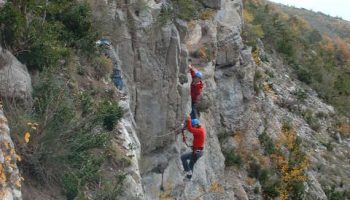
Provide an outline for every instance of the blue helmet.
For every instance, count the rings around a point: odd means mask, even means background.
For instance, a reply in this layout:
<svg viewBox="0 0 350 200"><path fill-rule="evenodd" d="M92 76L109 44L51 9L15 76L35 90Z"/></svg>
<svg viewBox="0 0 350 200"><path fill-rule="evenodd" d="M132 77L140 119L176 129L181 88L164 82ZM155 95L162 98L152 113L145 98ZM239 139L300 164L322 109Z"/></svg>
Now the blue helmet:
<svg viewBox="0 0 350 200"><path fill-rule="evenodd" d="M200 71L196 71L195 74L195 76L201 79L202 79L202 73Z"/></svg>
<svg viewBox="0 0 350 200"><path fill-rule="evenodd" d="M191 122L192 125L199 125L200 123L198 119L192 119Z"/></svg>

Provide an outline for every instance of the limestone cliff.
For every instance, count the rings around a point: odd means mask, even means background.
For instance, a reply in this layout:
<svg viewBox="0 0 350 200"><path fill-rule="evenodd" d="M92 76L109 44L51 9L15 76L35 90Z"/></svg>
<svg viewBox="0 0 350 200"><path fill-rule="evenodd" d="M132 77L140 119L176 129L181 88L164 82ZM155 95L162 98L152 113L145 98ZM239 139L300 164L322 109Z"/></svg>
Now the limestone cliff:
<svg viewBox="0 0 350 200"><path fill-rule="evenodd" d="M3 110L2 102L0 100L0 144L1 148L0 155L0 183L1 187L0 194L0 198L6 200L18 200L22 199L21 190L21 185L23 180L19 172L16 162L21 160L21 156L16 154L15 147L10 134L9 124ZM12 54L0 46L0 97L9 100L15 100L25 102L27 103L31 98L31 79L25 66L20 63Z"/></svg>
<svg viewBox="0 0 350 200"><path fill-rule="evenodd" d="M122 192L117 184L110 182L115 187L107 198L124 199L201 199L205 200L228 199L252 199L287 198L291 187L302 188L296 191L299 199L327 199L326 189L332 187L339 191L350 190L349 161L350 145L348 129L336 128L335 109L322 101L314 90L294 78L292 70L276 52L265 50L265 44L261 40L257 40L258 48L253 49L245 44L241 36L244 23L242 0L201 0L195 1L202 10L195 20L182 20L177 14L190 15L184 7L176 8L174 1L162 0L87 0L92 10L95 28L113 43L103 51L111 60L111 65L117 63L117 69L122 71L125 87L121 90L114 89L107 67L100 79L93 77L93 69L86 67L91 60L75 57L64 71L69 73L59 73L57 78L69 77L73 79L67 82L73 97L89 89L101 91L100 97L112 93L111 101L117 101L125 113L115 129L109 131L113 136L107 151L95 151L96 155L109 154L108 158L115 156L124 162L113 164L106 163L95 171L102 171L100 181L81 185L81 190L74 188L72 198L96 199L95 191L117 174L123 176ZM203 157L196 163L191 182L185 178L180 159L181 154L192 150L183 143L179 133L185 118L191 111L190 92L190 77L187 67L190 61L199 70L203 72L204 91L199 105L201 112L200 120L208 133ZM31 102L31 79L25 66L18 62L11 53L0 48L0 96L17 101ZM21 177L16 166L16 157L6 118L0 108L1 143L0 162L2 171L0 176L2 188L0 195L6 199L21 199L20 186ZM24 198L51 199L65 199L60 194L65 188L57 188L58 195L25 194L37 185L30 186L23 193ZM89 128L89 138L103 131L101 126ZM73 66L85 67L86 71L75 69L79 75L74 74ZM87 101L87 106L93 105L91 96ZM84 128L85 121L78 118ZM75 115L81 115L77 107ZM81 184L72 181L72 186ZM87 112L94 114L90 107Z"/></svg>
<svg viewBox="0 0 350 200"><path fill-rule="evenodd" d="M311 89L287 75L291 72L276 55L265 54L262 42L260 52L270 59L264 63L255 63L252 54L252 49L244 44L241 37L243 3L239 0L203 1L204 6L216 9L212 18L187 22L177 19L159 26L158 21L166 1L106 1L90 0L96 25L117 46L122 63L122 70L125 76L129 101L125 104L130 116L123 121L121 128L126 137L137 135L137 155L133 167L129 173L129 186L124 193L125 199L162 199L166 198L187 199L262 199L262 196L254 192L255 188L261 189L260 181L249 181L248 171L251 161L268 159L259 140L259 136L266 132L273 140L282 137L281 128L285 119L289 119L298 136L303 140L302 145L312 164L307 173L308 180L305 184L307 189L305 199L327 199L320 185L326 178L321 175L327 171L331 174L329 182L341 182L349 188L349 177L346 172L350 169L345 156L349 154L348 141L340 142L334 145L337 156L331 159L325 158L325 154L329 154L325 145L337 131L329 129L335 111L332 107L323 103ZM190 110L189 83L190 78L186 72L188 58L192 58L192 64L204 73L205 90L202 98L206 101L206 109L200 119L206 128L208 137L204 155L195 166L192 182L185 182L180 159L180 154L189 151L177 135L180 125ZM234 151L247 158L242 158L246 164L241 168L225 166L225 159L222 152ZM301 113L309 108L314 113L324 113L325 118L319 120L321 124L318 131L314 131ZM298 103L297 91L305 91L306 97L304 103ZM334 158L339 166L326 165ZM322 172L316 168L322 164ZM337 167L338 173L331 173ZM133 192L137 188L138 193Z"/></svg>
<svg viewBox="0 0 350 200"><path fill-rule="evenodd" d="M19 173L16 163L19 156L15 152L14 145L10 136L10 131L8 125L7 119L4 115L2 105L0 105L0 128L1 132L0 141L1 145L0 160L0 181L1 187L0 194L0 198L6 200L17 200L22 199L21 194L21 185L22 179Z"/></svg>

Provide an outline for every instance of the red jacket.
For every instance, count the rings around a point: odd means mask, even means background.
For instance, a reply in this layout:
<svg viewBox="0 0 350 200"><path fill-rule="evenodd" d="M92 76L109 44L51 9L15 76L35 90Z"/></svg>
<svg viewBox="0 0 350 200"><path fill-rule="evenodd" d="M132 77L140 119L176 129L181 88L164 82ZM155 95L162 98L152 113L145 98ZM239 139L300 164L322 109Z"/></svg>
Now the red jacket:
<svg viewBox="0 0 350 200"><path fill-rule="evenodd" d="M204 147L206 137L206 133L204 128L203 127L195 128L197 127L192 127L191 120L190 118L187 118L187 127L188 131L192 133L194 138L193 141L193 149L197 149L199 148L203 149Z"/></svg>
<svg viewBox="0 0 350 200"><path fill-rule="evenodd" d="M193 103L196 103L198 99L198 98L202 92L203 88L203 84L202 81L199 81L199 82L195 84L192 81L191 86L191 98ZM190 68L190 72L193 80L195 77L195 70L191 69Z"/></svg>

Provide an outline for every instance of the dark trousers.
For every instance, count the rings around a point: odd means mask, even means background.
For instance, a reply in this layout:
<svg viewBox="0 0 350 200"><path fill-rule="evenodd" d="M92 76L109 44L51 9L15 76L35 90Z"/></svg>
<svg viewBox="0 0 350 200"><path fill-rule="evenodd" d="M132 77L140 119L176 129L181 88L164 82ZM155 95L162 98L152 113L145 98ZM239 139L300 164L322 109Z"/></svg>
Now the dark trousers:
<svg viewBox="0 0 350 200"><path fill-rule="evenodd" d="M200 114L197 108L197 106L195 102L192 102L192 109L190 115L192 120L193 119L199 119L200 118Z"/></svg>
<svg viewBox="0 0 350 200"><path fill-rule="evenodd" d="M203 151L201 150L196 150L198 151L186 153L181 156L181 158L183 166L185 172L192 171L193 169L193 167L197 160L203 155Z"/></svg>
<svg viewBox="0 0 350 200"><path fill-rule="evenodd" d="M123 80L121 75L121 71L115 68L113 70L112 79L116 87L120 90L122 90L124 85Z"/></svg>

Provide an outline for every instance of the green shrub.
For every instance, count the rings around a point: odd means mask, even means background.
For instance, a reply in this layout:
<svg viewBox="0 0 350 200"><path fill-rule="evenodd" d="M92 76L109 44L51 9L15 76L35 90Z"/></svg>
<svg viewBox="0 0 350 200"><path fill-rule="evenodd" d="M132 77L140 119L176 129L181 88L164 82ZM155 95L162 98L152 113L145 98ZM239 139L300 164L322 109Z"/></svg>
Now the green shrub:
<svg viewBox="0 0 350 200"><path fill-rule="evenodd" d="M243 27L243 31L242 36L243 38L245 43L250 46L255 46L258 38L262 38L264 35L264 30L263 30L261 25L254 25L246 23L245 23Z"/></svg>
<svg viewBox="0 0 350 200"><path fill-rule="evenodd" d="M73 47L80 49L84 52L88 53L92 53L96 50L94 41L95 43L98 34L92 30L92 18L90 9L89 5L85 2L74 2L76 3L71 3L69 7L65 9L63 13L56 14L56 18L61 21L64 25L66 30L62 36L64 40L68 42Z"/></svg>
<svg viewBox="0 0 350 200"><path fill-rule="evenodd" d="M287 59L293 59L294 57L295 52L293 43L292 39L290 38L286 39L284 38L279 40L278 39L277 46L277 50L282 53L286 55L287 57Z"/></svg>
<svg viewBox="0 0 350 200"><path fill-rule="evenodd" d="M333 187L325 189L324 190L328 199L329 200L341 200L350 199L350 191L342 191L336 190L335 186L331 186Z"/></svg>
<svg viewBox="0 0 350 200"><path fill-rule="evenodd" d="M263 76L261 71L260 70L256 70L254 76L253 84L254 86L254 90L256 94L259 94L262 89L262 87L259 83L259 81L262 77Z"/></svg>
<svg viewBox="0 0 350 200"><path fill-rule="evenodd" d="M248 175L249 176L253 178L259 179L261 171L261 165L255 161L250 163L249 162Z"/></svg>
<svg viewBox="0 0 350 200"><path fill-rule="evenodd" d="M34 84L34 90L33 94L34 102L34 112L29 116L41 125L38 134L32 134L30 143L20 149L19 153L26 164L25 168L22 169L26 175L39 181L46 182L49 175L54 180L61 180L57 182L63 189L67 199L75 199L80 195L83 188L90 184L96 184L99 179L101 166L106 160L106 152L110 139L110 133L92 133L93 128L101 124L110 130L121 117L122 111L118 104L104 101L100 104L97 112L93 112L93 106L92 102L91 91L87 91L75 98L66 83L65 79L61 77L56 77L58 69L45 68L40 74L40 80ZM81 107L85 114L83 119L77 113L76 107ZM122 161L126 165L129 160Z"/></svg>
<svg viewBox="0 0 350 200"><path fill-rule="evenodd" d="M279 181L269 180L271 181L264 182L266 183L262 185L263 196L267 199L273 199L279 196L279 193L278 188L280 187L280 183Z"/></svg>
<svg viewBox="0 0 350 200"><path fill-rule="evenodd" d="M93 101L92 97L90 93L86 91L85 91L80 94L80 103L82 111L82 116L85 116L92 112L93 112Z"/></svg>
<svg viewBox="0 0 350 200"><path fill-rule="evenodd" d="M234 150L230 150L232 151L224 151L223 153L225 157L225 165L228 166L241 166L242 162L241 156L236 154Z"/></svg>
<svg viewBox="0 0 350 200"><path fill-rule="evenodd" d="M98 34L92 30L92 18L90 13L90 9L87 3L82 3L76 0L70 1L65 0L61 1L51 1L47 6L44 1L15 1L7 3L5 7L0 10L0 19L1 43L7 48L12 49L19 60L27 65L31 69L37 69L41 70L46 67L55 66L59 65L58 61L61 59L66 59L72 51L78 49L82 52L92 54L95 50L95 46L94 42Z"/></svg>
<svg viewBox="0 0 350 200"><path fill-rule="evenodd" d="M321 126L317 118L315 116L314 118L313 112L309 109L308 109L303 112L303 116L306 121L313 130L318 131L320 130Z"/></svg>
<svg viewBox="0 0 350 200"><path fill-rule="evenodd" d="M164 4L162 4L161 10L159 15L157 19L157 26L162 26L166 24L170 21L172 20L173 16L173 9L171 7Z"/></svg>
<svg viewBox="0 0 350 200"><path fill-rule="evenodd" d="M260 181L261 184L266 184L267 181L269 181L269 178L271 175L268 169L263 169L260 164L256 161L249 163L248 173L248 177L249 176L256 179Z"/></svg>
<svg viewBox="0 0 350 200"><path fill-rule="evenodd" d="M113 68L113 64L111 60L112 59L107 58L106 56L102 55L103 56L99 56L94 59L94 63L93 63L95 70L97 80L98 79L100 79L104 77L108 77L106 76L111 73Z"/></svg>
<svg viewBox="0 0 350 200"><path fill-rule="evenodd" d="M270 78L274 78L275 76L274 72L271 70L267 70L266 73ZM268 62L268 60L267 60L262 59L263 62ZM266 56L264 57L267 59Z"/></svg>
<svg viewBox="0 0 350 200"><path fill-rule="evenodd" d="M107 143L109 139L109 134L107 133L94 134L87 133L83 131L79 131L81 132L76 133L72 139L72 144L71 150L74 152L80 152L95 148L104 147Z"/></svg>
<svg viewBox="0 0 350 200"><path fill-rule="evenodd" d="M345 74L343 75L338 75L334 84L334 88L337 92L339 96L340 95L350 96L350 76Z"/></svg>
<svg viewBox="0 0 350 200"><path fill-rule="evenodd" d="M322 119L327 118L328 114L324 112L320 111L321 112L317 112L316 115L317 118Z"/></svg>
<svg viewBox="0 0 350 200"><path fill-rule="evenodd" d="M25 26L25 18L18 9L16 9L12 2L9 2L5 4L5 5L0 11L0 29L1 33L0 37L1 41L1 45L4 47L9 47L16 46L17 44L17 40L22 37L22 33Z"/></svg>
<svg viewBox="0 0 350 200"><path fill-rule="evenodd" d="M299 80L307 84L311 84L312 82L312 76L311 72L307 69L300 67L299 67L296 72L297 72L297 76Z"/></svg>
<svg viewBox="0 0 350 200"><path fill-rule="evenodd" d="M230 137L230 136L229 132L225 131L220 131L220 133L218 135L218 139L220 143L221 144Z"/></svg>
<svg viewBox="0 0 350 200"><path fill-rule="evenodd" d="M94 135L87 131L82 130L76 134L70 136L68 143L64 144L65 151L60 157L59 162L65 165L69 173L63 176L62 183L66 195L69 200L72 197L73 200L78 194L78 193L85 184L89 183L98 182L100 175L100 169L103 163L106 159L105 154L99 155L90 154L91 150L104 148L107 144L110 139L110 135L106 133L98 134Z"/></svg>
<svg viewBox="0 0 350 200"><path fill-rule="evenodd" d="M282 132L285 132L293 130L293 126L291 121L290 121L291 119L289 118L287 118L283 120L282 125Z"/></svg>
<svg viewBox="0 0 350 200"><path fill-rule="evenodd" d="M276 152L276 148L272 139L268 136L266 132L264 132L258 137L260 142L264 148L266 153L268 153L270 155Z"/></svg>
<svg viewBox="0 0 350 200"><path fill-rule="evenodd" d="M117 102L113 102L105 100L101 102L98 108L98 110L96 114L96 119L101 122L102 122L103 127L107 130L111 131L113 130L116 123L121 119L123 115L123 111L121 107L119 106Z"/></svg>
<svg viewBox="0 0 350 200"><path fill-rule="evenodd" d="M302 103L303 101L304 103L307 98L307 95L305 91L300 89L299 88L296 92L297 100Z"/></svg>
<svg viewBox="0 0 350 200"><path fill-rule="evenodd" d="M75 174L70 172L68 172L63 176L62 180L63 188L65 192L67 199L67 200L71 200L76 199L74 198L78 195L79 189L79 181Z"/></svg>
<svg viewBox="0 0 350 200"><path fill-rule="evenodd" d="M295 182L291 184L292 189L293 187L293 191L290 195L289 193L289 198L292 199L303 199L305 192L305 187L303 182Z"/></svg>
<svg viewBox="0 0 350 200"><path fill-rule="evenodd" d="M38 69L42 70L43 68L53 66L57 66L60 59L66 59L70 54L70 50L64 46L64 45L59 39L59 33L63 27L59 22L43 23L39 19L31 21L31 26L27 28L27 33L29 38L31 38L30 43L26 45L28 45L29 51L25 51L21 52L18 56L19 60L27 64L28 67L32 69Z"/></svg>
<svg viewBox="0 0 350 200"><path fill-rule="evenodd" d="M260 192L260 188L256 186L253 191L255 195L256 194L259 194Z"/></svg>
<svg viewBox="0 0 350 200"><path fill-rule="evenodd" d="M199 17L199 13L202 8L203 8L201 4L201 3L196 0L172 0L175 14L178 18L188 21L195 19Z"/></svg>
<svg viewBox="0 0 350 200"><path fill-rule="evenodd" d="M256 70L255 72L254 79L257 80L261 79L263 76L262 72L260 70Z"/></svg>
<svg viewBox="0 0 350 200"><path fill-rule="evenodd" d="M84 186L85 183L90 182L98 182L100 169L102 165L105 158L103 157L105 156L87 156L85 160L82 161L84 162L79 163L81 166L78 173L81 180L81 186Z"/></svg>
<svg viewBox="0 0 350 200"><path fill-rule="evenodd" d="M40 81L35 84L33 88L34 108L35 116L38 120L47 123L42 125L47 128L43 130L48 134L45 135L56 135L55 131L65 130L66 127L68 127L74 116L73 112L74 110L74 101L71 97L70 92L71 92L65 83L62 79L56 76L57 71L50 69L45 69L40 75Z"/></svg>
<svg viewBox="0 0 350 200"><path fill-rule="evenodd" d="M113 200L118 199L119 196L123 193L124 181L126 177L126 174L118 174L120 175L116 175L114 182L113 180L104 181L107 182L103 186L102 190L97 193L94 198L94 199L105 200Z"/></svg>
<svg viewBox="0 0 350 200"><path fill-rule="evenodd" d="M258 179L260 182L260 183L264 184L268 181L270 174L269 170L267 169L262 169L260 172Z"/></svg>

